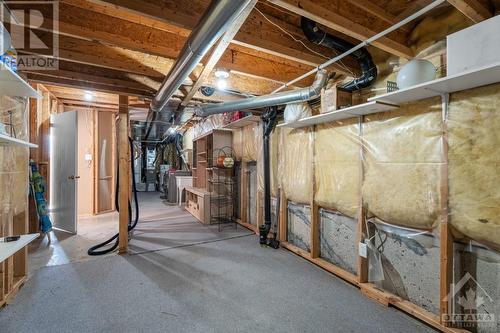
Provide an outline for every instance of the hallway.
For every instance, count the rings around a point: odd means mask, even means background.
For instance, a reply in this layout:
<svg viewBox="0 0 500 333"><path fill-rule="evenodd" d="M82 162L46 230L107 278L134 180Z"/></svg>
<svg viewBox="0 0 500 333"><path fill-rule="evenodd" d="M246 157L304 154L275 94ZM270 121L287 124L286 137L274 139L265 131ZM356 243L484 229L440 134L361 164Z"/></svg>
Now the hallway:
<svg viewBox="0 0 500 333"><path fill-rule="evenodd" d="M41 268L35 272L10 305L0 311L0 325L7 332L32 332L32 327L37 327L37 332L233 332L258 332L267 331L290 332L389 332L433 332L426 325L393 308L384 307L364 297L357 289L301 258L283 249L275 250L260 247L256 236L239 226L236 230L232 227L219 234L215 225L208 227L194 221L189 214L175 206L164 206L157 193L143 193L140 198L141 206L141 219L130 245L130 253L122 256L114 254L89 260L80 260L65 264Z"/></svg>

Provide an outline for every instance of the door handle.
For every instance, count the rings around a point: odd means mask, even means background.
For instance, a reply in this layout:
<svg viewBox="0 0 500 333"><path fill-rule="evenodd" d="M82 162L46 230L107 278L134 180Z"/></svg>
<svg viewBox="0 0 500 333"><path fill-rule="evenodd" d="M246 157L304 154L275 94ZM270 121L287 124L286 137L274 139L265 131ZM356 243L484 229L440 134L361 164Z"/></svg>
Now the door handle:
<svg viewBox="0 0 500 333"><path fill-rule="evenodd" d="M68 177L68 180L73 180L81 178L79 177L81 176L76 176L72 175Z"/></svg>

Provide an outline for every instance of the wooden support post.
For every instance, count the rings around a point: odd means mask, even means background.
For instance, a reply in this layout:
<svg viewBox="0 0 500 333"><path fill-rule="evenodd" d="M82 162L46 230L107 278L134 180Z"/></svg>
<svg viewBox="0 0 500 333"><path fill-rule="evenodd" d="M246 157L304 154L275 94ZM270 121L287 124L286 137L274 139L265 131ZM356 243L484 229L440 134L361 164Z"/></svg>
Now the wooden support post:
<svg viewBox="0 0 500 333"><path fill-rule="evenodd" d="M364 118L362 115L359 119L358 127L359 139L360 154L359 167L359 192L360 190L359 197L358 220L357 237L356 236L357 242L356 247L357 249L360 242L364 242L364 238L368 235L368 231L366 225L365 216L366 218L366 213L363 200L362 190L362 186L364 178L364 164L365 152L363 142L363 126ZM358 254L358 283L364 283L368 282L368 260Z"/></svg>
<svg viewBox="0 0 500 333"><path fill-rule="evenodd" d="M440 188L441 200L441 213L440 236L440 304L441 324L448 327L452 323L444 320L451 312L452 306L449 302L449 295L453 281L453 237L449 228L448 195L448 130L447 125L448 115L449 95L445 93L442 97L442 118L443 134L442 141L443 163L441 170L441 184Z"/></svg>
<svg viewBox="0 0 500 333"><path fill-rule="evenodd" d="M128 206L130 195L130 151L128 139L129 137L129 123L128 100L128 96L119 95L119 120L118 135L119 157L119 206L120 210L119 215L119 253L126 253L128 246L128 235L129 213Z"/></svg>
<svg viewBox="0 0 500 333"><path fill-rule="evenodd" d="M312 137L313 150L312 169L311 196L310 202L311 218L311 229L310 233L311 239L310 241L311 245L311 258L318 258L320 254L320 230L318 214L318 207L315 201L316 182L315 175L315 140L316 126L312 126Z"/></svg>

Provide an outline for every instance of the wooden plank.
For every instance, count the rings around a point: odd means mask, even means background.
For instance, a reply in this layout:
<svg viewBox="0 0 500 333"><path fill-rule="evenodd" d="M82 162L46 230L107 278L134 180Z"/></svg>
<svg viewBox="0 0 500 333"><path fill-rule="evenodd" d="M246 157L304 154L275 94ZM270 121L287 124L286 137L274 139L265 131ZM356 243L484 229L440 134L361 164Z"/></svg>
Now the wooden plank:
<svg viewBox="0 0 500 333"><path fill-rule="evenodd" d="M279 215L280 213L279 224L279 239L282 243L287 241L288 227L288 201L283 190L281 190L280 193L280 210Z"/></svg>
<svg viewBox="0 0 500 333"><path fill-rule="evenodd" d="M448 2L461 12L467 17L475 23L478 23L482 21L492 17L492 14L489 9L483 6L479 1L475 0L448 0Z"/></svg>
<svg viewBox="0 0 500 333"><path fill-rule="evenodd" d="M272 3L299 15L306 17L327 27L362 41L374 36L377 32L373 31L369 28L352 21L346 17L340 15L334 11L319 5L310 0L268 0ZM385 51L400 57L409 58L413 58L413 51L407 46L386 37L383 37L371 44Z"/></svg>
<svg viewBox="0 0 500 333"><path fill-rule="evenodd" d="M312 166L311 170L312 174L310 206L311 212L311 230L310 234L311 238L310 242L311 246L310 250L312 258L318 258L320 255L320 237L319 212L319 208L315 201L316 184L315 169L315 157L316 153L315 148L315 140L316 126L313 126L312 130L313 152L313 157L311 162Z"/></svg>
<svg viewBox="0 0 500 333"><path fill-rule="evenodd" d="M247 163L246 161L241 161L241 172L240 195L240 216L242 224L248 224L248 202L249 180L249 173Z"/></svg>
<svg viewBox="0 0 500 333"><path fill-rule="evenodd" d="M446 315L451 314L452 305L450 306L448 296L451 290L451 285L453 282L453 237L449 223L449 210L448 193L449 189L448 178L448 127L447 123L448 119L448 114L449 94L442 95L442 125L443 129L442 146L442 154L443 164L441 170L441 182L440 187L441 205L440 241L440 307L441 323L447 327L451 323L445 323L443 319Z"/></svg>
<svg viewBox="0 0 500 333"><path fill-rule="evenodd" d="M147 24L151 27L172 33L178 36L187 36L196 25L209 1L185 1L183 7L179 7L175 1L164 1L161 5L143 1L104 0L91 0L91 3L84 3L80 0L63 0L69 4L108 15L138 24ZM276 57L282 58L278 61L292 66L303 65L314 67L324 61L323 57L314 54L298 43L288 38L283 38L283 33L257 13L252 12L242 28L235 37L229 51L224 54L231 58L231 54L243 52L241 47L249 49L252 56L256 57L261 51L265 54L260 54L264 59L271 60ZM299 40L305 40L304 36L299 26L293 25L275 16L266 15L275 23L290 32ZM328 56L332 56L331 50L306 42L310 48L319 53L324 53ZM150 45L169 45L164 42L158 42L155 38L160 34L156 33L146 35ZM346 64L357 73L359 67L348 59ZM342 66L338 66L334 69L340 73L348 73ZM133 27L131 36L135 35L136 27ZM104 29L99 27L98 29L84 29L92 31ZM87 26L86 20L78 23ZM139 41L147 38L134 38Z"/></svg>
<svg viewBox="0 0 500 333"><path fill-rule="evenodd" d="M257 0L251 0L245 8L215 45L211 54L205 64L203 69L189 92L181 103L182 106L187 106L195 94L204 83L221 58L236 34L245 21L257 2Z"/></svg>
<svg viewBox="0 0 500 333"><path fill-rule="evenodd" d="M351 4L357 7L362 9L380 19L391 25L394 25L399 22L396 17L383 8L375 4L369 0L348 0ZM402 27L401 29L405 31L405 32L409 32L409 29Z"/></svg>
<svg viewBox="0 0 500 333"><path fill-rule="evenodd" d="M358 246L361 242L365 242L365 239L368 234L367 226L365 218L366 218L366 211L363 199L362 190L362 186L364 179L364 172L365 148L363 144L363 130L364 116L360 116L358 123L359 145L359 179L360 183L359 190L359 200L358 217L357 236L356 238ZM368 262L367 258L361 257L358 252L358 266L357 270L359 283L366 283L368 280Z"/></svg>
<svg viewBox="0 0 500 333"><path fill-rule="evenodd" d="M119 205L120 209L119 216L119 253L126 253L128 246L128 231L129 217L128 205L130 198L130 151L128 137L129 139L129 123L128 100L128 96L120 95L119 98L119 114L120 118L119 122L118 131L119 159L119 168L120 172L119 179Z"/></svg>

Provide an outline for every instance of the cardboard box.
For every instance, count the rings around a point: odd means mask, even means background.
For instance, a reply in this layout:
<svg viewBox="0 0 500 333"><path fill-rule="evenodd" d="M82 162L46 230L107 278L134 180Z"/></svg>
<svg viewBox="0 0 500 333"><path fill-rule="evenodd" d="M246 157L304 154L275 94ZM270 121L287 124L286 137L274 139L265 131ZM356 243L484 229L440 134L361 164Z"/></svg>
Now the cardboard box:
<svg viewBox="0 0 500 333"><path fill-rule="evenodd" d="M325 113L344 108L352 106L352 92L345 91L340 88L336 86L331 86L333 87L327 88L322 90L321 97L321 113Z"/></svg>

